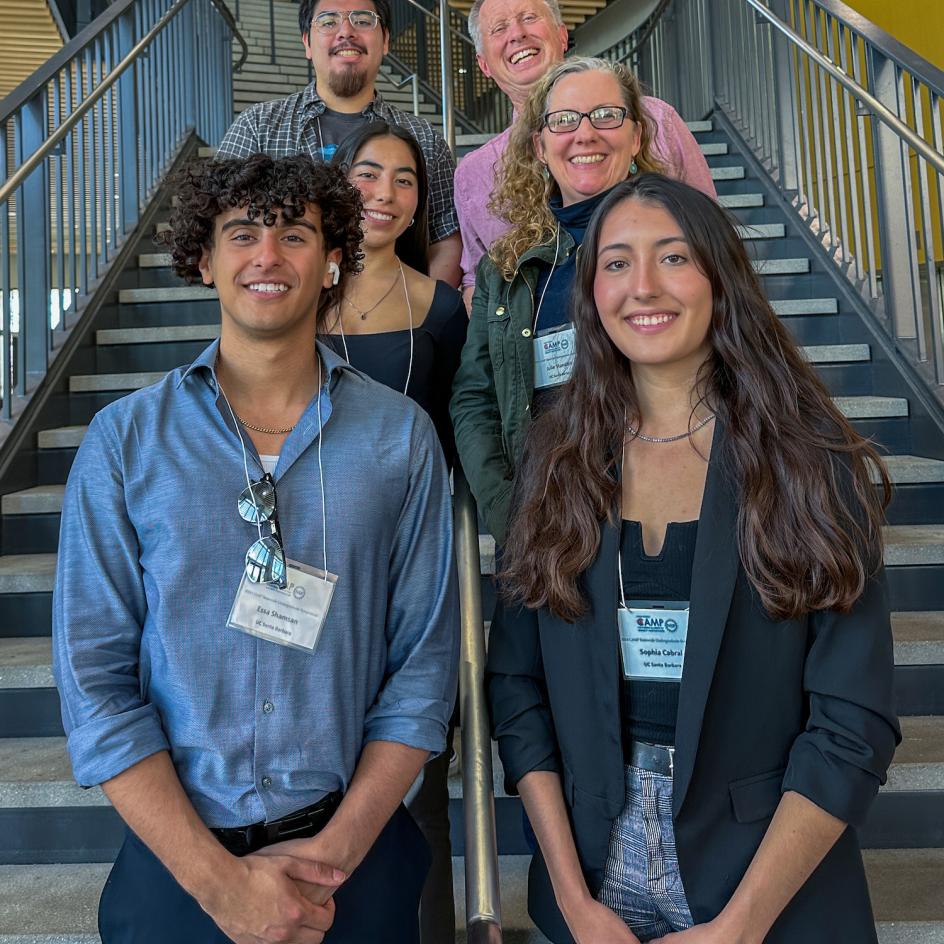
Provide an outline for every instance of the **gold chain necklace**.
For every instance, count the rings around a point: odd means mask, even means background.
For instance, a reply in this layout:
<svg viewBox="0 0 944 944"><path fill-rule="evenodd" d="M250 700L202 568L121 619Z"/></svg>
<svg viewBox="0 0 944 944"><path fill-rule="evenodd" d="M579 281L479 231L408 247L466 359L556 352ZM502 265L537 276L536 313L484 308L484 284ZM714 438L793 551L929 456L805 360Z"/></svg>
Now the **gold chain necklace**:
<svg viewBox="0 0 944 944"><path fill-rule="evenodd" d="M281 435L291 433L297 424L294 424L287 428L267 428L254 425L246 421L234 413L234 414L241 425L251 430L270 435Z"/></svg>
<svg viewBox="0 0 944 944"><path fill-rule="evenodd" d="M354 308L360 315L361 320L366 320L369 314L377 308L390 294L400 278L400 274L398 271L394 276L390 285L380 298L371 306L365 310L361 308L355 303L347 295L343 296L344 301L348 303L350 307Z"/></svg>
<svg viewBox="0 0 944 944"><path fill-rule="evenodd" d="M689 437L715 419L716 414L711 414L689 430L683 433L667 437L654 437L642 434L639 430L628 423L625 425L627 430L632 437L650 443L669 443L679 441Z"/></svg>

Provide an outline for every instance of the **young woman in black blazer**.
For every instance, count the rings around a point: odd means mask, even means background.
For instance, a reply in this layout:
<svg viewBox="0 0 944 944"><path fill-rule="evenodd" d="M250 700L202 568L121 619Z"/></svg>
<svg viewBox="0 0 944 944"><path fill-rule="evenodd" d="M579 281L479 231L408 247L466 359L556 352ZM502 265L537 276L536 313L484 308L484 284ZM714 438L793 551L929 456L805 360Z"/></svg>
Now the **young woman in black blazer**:
<svg viewBox="0 0 944 944"><path fill-rule="evenodd" d="M870 472L879 469L887 502L888 480L879 457L841 415L766 301L735 227L715 202L680 182L649 173L619 186L598 209L582 246L573 303L578 342L570 390L536 423L528 442L503 562L503 599L491 627L487 680L489 703L509 790L520 792L540 846L529 875L529 910L538 925L555 944L629 944L653 940L682 944L868 944L877 940L856 832L884 778L900 735L893 708L893 657L881 543L882 502Z"/></svg>

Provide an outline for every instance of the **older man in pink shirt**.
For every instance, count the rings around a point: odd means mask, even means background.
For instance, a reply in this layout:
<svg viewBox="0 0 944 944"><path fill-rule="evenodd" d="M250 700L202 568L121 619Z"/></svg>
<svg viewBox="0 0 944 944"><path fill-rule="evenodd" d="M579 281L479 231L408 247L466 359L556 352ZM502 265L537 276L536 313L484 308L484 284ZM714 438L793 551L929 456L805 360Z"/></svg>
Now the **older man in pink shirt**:
<svg viewBox="0 0 944 944"><path fill-rule="evenodd" d="M556 0L475 0L469 13L469 31L476 48L478 65L484 74L493 79L510 100L517 114L535 83L564 56L569 38ZM497 165L505 149L511 132L509 128L460 160L455 176L455 199L463 245L461 261L463 294L469 304L477 265L495 239L507 231L508 225L489 211L487 205L494 183ZM707 164L690 131L672 106L656 98L644 97L643 102L655 128L654 150L670 175L682 180L714 197L716 193Z"/></svg>

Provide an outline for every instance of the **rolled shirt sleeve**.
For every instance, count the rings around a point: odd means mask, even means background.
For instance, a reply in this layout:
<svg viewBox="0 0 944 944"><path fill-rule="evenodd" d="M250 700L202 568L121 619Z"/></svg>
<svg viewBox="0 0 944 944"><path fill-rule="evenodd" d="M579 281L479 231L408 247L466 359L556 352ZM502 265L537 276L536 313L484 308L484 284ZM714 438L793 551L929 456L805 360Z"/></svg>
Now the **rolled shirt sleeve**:
<svg viewBox="0 0 944 944"><path fill-rule="evenodd" d="M810 711L805 731L794 741L781 789L798 792L842 821L860 827L885 777L901 735L894 709L893 671L894 661L886 580L882 572L869 580L864 593L849 614L825 611L812 615L812 638L804 674L804 686L809 695Z"/></svg>
<svg viewBox="0 0 944 944"><path fill-rule="evenodd" d="M156 707L142 699L139 660L146 605L137 536L125 510L121 462L113 431L98 416L92 422L77 454L64 495L53 607L53 669L60 695L62 716L75 778L80 785L89 786L104 782L148 756L169 747Z"/></svg>
<svg viewBox="0 0 944 944"><path fill-rule="evenodd" d="M438 754L445 748L447 726L455 700L459 646L458 629L459 622L458 593L453 544L451 497L444 458L431 421L424 413L418 417L411 436L409 479L390 556L386 680L364 722L365 739L394 741Z"/></svg>

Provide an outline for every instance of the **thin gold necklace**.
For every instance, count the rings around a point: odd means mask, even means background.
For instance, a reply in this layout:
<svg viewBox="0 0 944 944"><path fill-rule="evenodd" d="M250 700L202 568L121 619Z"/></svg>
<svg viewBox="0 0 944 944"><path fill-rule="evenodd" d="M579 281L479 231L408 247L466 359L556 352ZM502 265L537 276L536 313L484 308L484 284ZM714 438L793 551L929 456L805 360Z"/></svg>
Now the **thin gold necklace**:
<svg viewBox="0 0 944 944"><path fill-rule="evenodd" d="M393 280L390 285L380 298L371 306L365 310L361 308L347 295L343 296L344 300L360 314L361 320L366 320L369 314L377 308L390 294L400 278L400 272L394 274Z"/></svg>
<svg viewBox="0 0 944 944"><path fill-rule="evenodd" d="M254 425L241 418L240 416L234 413L234 415L241 425L251 430L270 435L281 435L291 433L297 424L294 424L287 428L267 428Z"/></svg>

